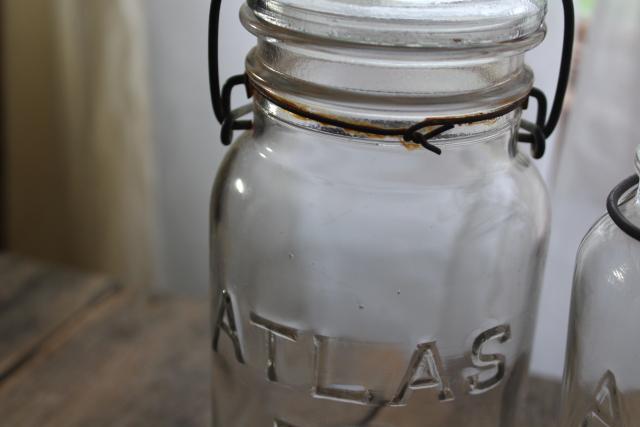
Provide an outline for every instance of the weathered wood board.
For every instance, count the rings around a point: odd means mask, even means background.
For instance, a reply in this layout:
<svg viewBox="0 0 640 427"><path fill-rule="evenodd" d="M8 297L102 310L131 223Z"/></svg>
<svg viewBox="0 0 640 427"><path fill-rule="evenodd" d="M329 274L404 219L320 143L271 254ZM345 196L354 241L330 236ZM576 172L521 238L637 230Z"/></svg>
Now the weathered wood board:
<svg viewBox="0 0 640 427"><path fill-rule="evenodd" d="M0 386L0 426L60 426L68 427L93 426L207 426L209 418L209 362L208 318L204 305L190 301L154 299L148 302L131 301L126 294L95 308L95 312L64 333L57 334L31 361Z"/></svg>
<svg viewBox="0 0 640 427"><path fill-rule="evenodd" d="M0 255L0 381L37 352L37 348L50 336L85 310L89 310L95 302L117 291L117 287L114 282L99 276L93 276L69 271L44 264L32 262L16 256Z"/></svg>
<svg viewBox="0 0 640 427"><path fill-rule="evenodd" d="M60 427L131 427L210 426L210 350L208 305L207 301L170 297L145 298L124 292L119 293L99 299L49 333L40 343L29 358L0 382L0 426L39 427L45 426ZM82 291L64 281L50 283L53 288L50 293L28 283L37 276L32 268L0 257L0 275L9 283L0 296L0 305L13 300L12 317L22 310L49 310L46 301L74 301L79 308L86 299L53 294L77 293ZM533 378L530 384L531 391L522 427L552 427L558 408L559 385L555 382ZM10 329L8 321L14 318L0 315L0 331ZM38 324L48 318L43 314L32 313ZM30 292L43 292L34 306ZM24 290L18 281L23 281L30 290Z"/></svg>

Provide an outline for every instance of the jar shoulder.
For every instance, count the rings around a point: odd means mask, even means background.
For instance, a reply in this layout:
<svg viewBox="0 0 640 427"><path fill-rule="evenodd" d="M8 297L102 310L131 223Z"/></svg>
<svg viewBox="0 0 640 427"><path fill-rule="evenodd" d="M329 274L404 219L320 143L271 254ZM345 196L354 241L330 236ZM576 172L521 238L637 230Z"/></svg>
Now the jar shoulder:
<svg viewBox="0 0 640 427"><path fill-rule="evenodd" d="M608 215L604 215L597 221L584 238L580 246L577 257L574 284L574 293L581 295L600 295L604 293L614 293L627 292L636 295L640 295L640 287L635 286L640 279L640 243L623 232ZM640 216L633 207L633 203L628 203L621 209L634 222L640 221Z"/></svg>
<svg viewBox="0 0 640 427"><path fill-rule="evenodd" d="M485 259L505 247L517 259L530 259L533 251L541 256L546 252L550 218L548 195L544 183L532 162L524 154L509 158L484 146L482 153L468 153L469 147L448 151L439 157L423 151L415 152L399 147L363 147L359 145L344 147L347 143L288 141L257 138L246 132L231 148L219 172L212 198L212 239L228 242L241 242L250 235L252 242L268 242L270 252L291 246L322 248L327 251L339 244L345 250L361 254L363 246L378 257L386 257L390 246L400 250L432 255L434 260L440 260L449 253L468 252L476 259ZM329 148L315 148L323 143L337 145ZM305 151L304 144L314 146Z"/></svg>
<svg viewBox="0 0 640 427"><path fill-rule="evenodd" d="M402 193L467 192L472 199L478 191L490 191L494 194L499 193L503 200L515 200L537 204L536 208L548 209L549 201L545 184L535 165L527 155L517 152L508 154L507 141L473 143L476 147L456 146L445 150L441 157L424 150L399 144L381 144L357 142L346 142L350 138L338 138L317 133L303 133L289 130L284 127L275 132L267 132L257 135L248 132L242 135L228 153L218 174L218 181L241 179L263 184L277 178L282 185L288 183L298 186L332 186L335 191L362 191L383 193L387 192ZM283 187L272 186L273 191L283 191ZM506 139L505 135L497 139Z"/></svg>

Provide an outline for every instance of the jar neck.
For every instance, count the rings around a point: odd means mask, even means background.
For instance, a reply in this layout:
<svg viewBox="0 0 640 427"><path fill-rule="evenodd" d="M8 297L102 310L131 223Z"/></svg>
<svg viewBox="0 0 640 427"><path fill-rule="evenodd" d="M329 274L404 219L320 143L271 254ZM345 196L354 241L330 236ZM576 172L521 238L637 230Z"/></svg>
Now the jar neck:
<svg viewBox="0 0 640 427"><path fill-rule="evenodd" d="M400 148L406 151L425 151L423 147L417 144L405 141L401 135L391 136L382 136L352 130L313 120L306 118L278 105L267 98L257 93L254 97L255 106L254 113L256 120L256 131L262 134L264 126L273 121L278 122L303 132L322 134L324 138L336 143L343 143L371 145L390 148ZM490 150L504 154L506 158L512 158L517 152L517 140L516 136L521 116L521 109L517 109L509 113L495 119L458 127L430 141L434 145L444 151L461 149L472 145L493 146ZM353 111L341 110L346 117L357 112Z"/></svg>
<svg viewBox="0 0 640 427"><path fill-rule="evenodd" d="M255 103L253 137L244 141L252 147L247 151L253 153L257 160L280 164L285 171L294 168L315 180L328 181L345 185L367 185L378 188L389 188L391 192L402 188L408 191L414 187L467 185L472 182L494 179L497 175L513 169L526 169L530 164L530 158L517 151L515 142L517 113L512 113L511 125L487 133L445 142L438 141L443 153L439 156L420 147L412 147L396 142L381 141L366 137L347 136L328 132L290 119L289 114L266 100Z"/></svg>
<svg viewBox="0 0 640 427"><path fill-rule="evenodd" d="M295 115L264 98L258 96L254 105L254 142L258 152L270 157L277 153L282 156L286 153L299 159L305 159L302 167L321 176L327 163L332 163L339 159L347 175L356 171L369 176L400 176L404 180L412 176L420 176L426 168L435 176L442 177L444 183L449 182L452 174L459 175L461 181L480 178L486 173L511 167L515 159L524 165L530 164L530 158L518 152L517 135L520 111L515 111L489 124L484 124L484 132L478 131L467 136L443 137L432 142L442 150L442 155L438 156L418 145L404 142L401 138L394 140L360 134L347 134L341 129L333 129Z"/></svg>
<svg viewBox="0 0 640 427"><path fill-rule="evenodd" d="M492 47L455 49L383 47L363 46L309 38L297 39L278 33L253 17L245 8L241 16L245 26L258 37L258 44L247 57L247 73L253 86L262 96L294 105L301 110L349 123L355 123L380 128L407 128L426 119L459 118L482 116L500 111L525 99L531 90L533 75L524 62L524 54L544 38L544 30L522 40ZM466 135L472 127L457 128L457 133Z"/></svg>

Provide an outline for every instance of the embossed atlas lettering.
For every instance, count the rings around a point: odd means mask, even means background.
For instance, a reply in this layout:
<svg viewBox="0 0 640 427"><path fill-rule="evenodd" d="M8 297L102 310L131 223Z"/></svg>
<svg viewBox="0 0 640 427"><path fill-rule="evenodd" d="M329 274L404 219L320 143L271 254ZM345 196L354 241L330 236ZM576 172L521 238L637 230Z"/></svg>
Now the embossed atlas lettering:
<svg viewBox="0 0 640 427"><path fill-rule="evenodd" d="M355 356L361 352L380 351L380 344L375 347L367 347L368 343L358 342L318 335L311 335L313 342L313 363L309 378L311 385L311 395L315 398L332 400L361 405L392 406L406 406L416 391L430 389L437 390L437 399L443 402L455 400L455 395L450 385L451 373L446 371L446 362L441 355L436 339L420 343L416 346L395 391L387 390L385 398L380 390L376 391L363 384L357 384L359 378L373 378L368 376L349 375L352 381L341 379L339 371L334 371L336 360ZM505 343L511 339L511 329L509 325L499 325L478 334L473 341L469 357L470 366L477 369L479 373L463 376L467 394L473 395L483 394L496 387L503 381L507 371L507 360L505 355L497 353L488 353L484 351L487 344L493 341L499 344ZM277 361L279 342L287 342L299 345L303 332L289 326L280 324L251 311L248 324L264 331L264 336L266 347L266 364L262 365L268 382L280 383ZM237 328L233 302L228 292L223 291L220 296L214 329L213 349L216 353L222 331L227 335L233 345L236 359L241 363L246 363Z"/></svg>

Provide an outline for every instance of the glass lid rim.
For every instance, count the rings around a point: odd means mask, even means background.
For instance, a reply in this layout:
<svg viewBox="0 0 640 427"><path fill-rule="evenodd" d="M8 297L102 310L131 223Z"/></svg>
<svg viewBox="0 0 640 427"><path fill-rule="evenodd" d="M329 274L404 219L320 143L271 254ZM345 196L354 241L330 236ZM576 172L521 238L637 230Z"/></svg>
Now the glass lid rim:
<svg viewBox="0 0 640 427"><path fill-rule="evenodd" d="M278 7L278 0L247 0L241 7L240 17L248 30L259 36L267 36L317 40L363 46L450 49L485 48L533 38L538 34L546 31L545 20L548 8L545 0L536 12L523 15L505 15L501 17L485 17L481 19L443 19L427 19L423 17L405 17L401 19L381 17L342 15L295 7L287 7L287 12Z"/></svg>

